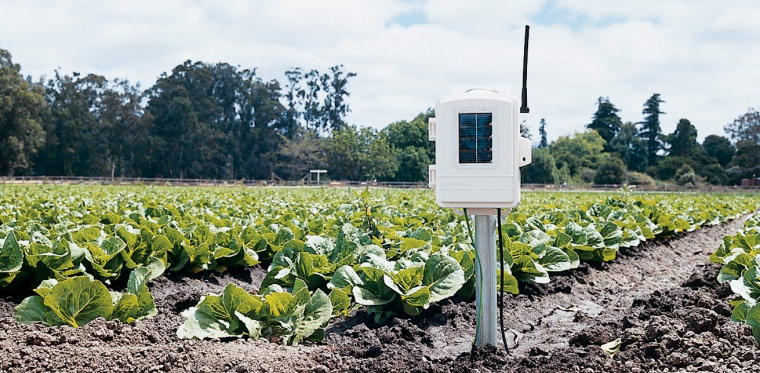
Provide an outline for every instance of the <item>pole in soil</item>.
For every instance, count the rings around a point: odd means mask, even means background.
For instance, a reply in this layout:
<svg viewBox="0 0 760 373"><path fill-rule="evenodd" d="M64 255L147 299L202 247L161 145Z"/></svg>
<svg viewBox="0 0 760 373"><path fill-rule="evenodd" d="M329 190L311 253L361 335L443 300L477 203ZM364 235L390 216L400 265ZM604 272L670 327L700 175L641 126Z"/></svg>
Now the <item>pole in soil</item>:
<svg viewBox="0 0 760 373"><path fill-rule="evenodd" d="M496 218L492 215L475 215L475 242L477 259L475 264L476 286L476 303L477 313L476 327L477 331L475 341L476 346L482 346L489 344L496 346L498 342L497 321L496 263L496 243L495 232Z"/></svg>

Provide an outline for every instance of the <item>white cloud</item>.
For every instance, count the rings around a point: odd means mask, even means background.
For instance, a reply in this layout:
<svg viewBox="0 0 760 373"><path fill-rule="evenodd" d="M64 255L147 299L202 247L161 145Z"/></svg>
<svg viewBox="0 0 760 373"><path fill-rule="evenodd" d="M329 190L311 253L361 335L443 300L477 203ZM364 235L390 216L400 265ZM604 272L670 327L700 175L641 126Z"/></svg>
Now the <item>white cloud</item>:
<svg viewBox="0 0 760 373"><path fill-rule="evenodd" d="M580 130L590 119L597 95L607 95L622 111L623 120L639 121L643 101L655 91L665 98L663 128L670 132L679 118L690 118L702 135L722 132L722 126L751 106L760 106L760 48L760 9L754 1L715 2L711 1L471 1L438 0L422 1L186 1L174 0L130 2L7 0L0 3L0 48L9 49L28 75L50 75L54 70L91 72L143 82L143 87L150 86L158 75L187 59L228 62L246 67L257 67L264 78L280 78L283 71L292 66L325 68L340 63L359 74L350 85L351 122L381 127L389 122L414 116L454 89L472 86L509 86L514 94L519 93L523 23L532 23L529 82L531 114L527 118L534 130L539 118L546 117L552 137ZM427 21L407 28L391 23L395 16L416 12ZM551 9L562 11L545 17Z"/></svg>

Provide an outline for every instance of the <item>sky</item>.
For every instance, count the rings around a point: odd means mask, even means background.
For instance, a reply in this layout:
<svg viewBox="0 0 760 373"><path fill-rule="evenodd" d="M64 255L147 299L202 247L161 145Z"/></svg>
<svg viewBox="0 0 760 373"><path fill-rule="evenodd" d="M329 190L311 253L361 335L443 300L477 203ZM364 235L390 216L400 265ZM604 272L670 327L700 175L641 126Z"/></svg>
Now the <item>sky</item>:
<svg viewBox="0 0 760 373"><path fill-rule="evenodd" d="M530 114L524 116L536 140L538 121L545 117L550 139L580 131L590 122L598 96L606 96L619 108L623 121L640 122L643 102L654 93L660 93L665 101L661 121L664 132L671 132L680 118L688 118L698 128L701 139L710 134L723 134L723 126L751 107L760 107L760 3L754 0L657 0L617 1L595 0L490 0L344 1L142 0L120 1L74 0L0 0L0 48L9 50L26 76L52 75L54 71L96 73L111 78L126 78L148 88L161 73L188 59L256 67L263 79L283 79L283 71L295 66L322 69L339 64L358 74L349 84L351 113L347 116L348 123L379 128L397 120L410 119L446 94L471 87L494 87L520 94L523 30L525 24L531 25L528 81Z"/></svg>

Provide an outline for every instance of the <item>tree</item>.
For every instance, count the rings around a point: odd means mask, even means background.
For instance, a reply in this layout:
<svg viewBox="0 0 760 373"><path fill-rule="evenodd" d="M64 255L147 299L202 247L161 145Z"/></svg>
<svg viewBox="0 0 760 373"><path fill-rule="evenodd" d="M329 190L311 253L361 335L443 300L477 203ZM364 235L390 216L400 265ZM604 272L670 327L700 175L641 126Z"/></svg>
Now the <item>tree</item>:
<svg viewBox="0 0 760 373"><path fill-rule="evenodd" d="M599 164L594 177L594 183L598 185L615 184L623 184L626 180L626 170L623 161L617 157L613 156L609 156L602 160Z"/></svg>
<svg viewBox="0 0 760 373"><path fill-rule="evenodd" d="M148 92L148 103L147 110L152 119L152 134L157 140L152 151L157 155L153 170L154 176L185 178L227 178L236 177L234 159L242 150L238 141L241 137L232 135L240 130L235 105L240 82L236 68L226 64L213 65L187 60L181 65L176 66L170 74L165 73L161 75L156 83ZM249 110L250 106L241 107L241 111ZM228 157L233 158L231 163Z"/></svg>
<svg viewBox="0 0 760 373"><path fill-rule="evenodd" d="M98 131L98 138L105 142L105 148L102 155L110 176L142 176L142 165L145 161L144 150L148 148L150 143L148 123L143 119L144 109L142 105L143 93L138 86L130 85L129 81L116 79L108 84L99 96Z"/></svg>
<svg viewBox="0 0 760 373"><path fill-rule="evenodd" d="M320 93L322 90L322 82L321 75L317 70L313 69L303 74L303 80L306 86L306 87L298 90L298 98L302 106L302 117L306 128L319 132L321 129L321 123L322 109L319 101Z"/></svg>
<svg viewBox="0 0 760 373"><path fill-rule="evenodd" d="M389 144L393 148L396 155L396 161L398 168L394 178L395 181L423 181L427 179L428 167L435 156L428 140L427 127L427 121L433 114L431 109L426 112L418 114L411 122L403 121L396 122L389 125L382 131L387 137Z"/></svg>
<svg viewBox="0 0 760 373"><path fill-rule="evenodd" d="M0 175L11 175L28 172L32 165L32 159L43 144L45 139L45 134L41 123L41 119L45 105L43 88L38 85L25 81L20 73L20 65L13 63L11 54L7 50L0 49Z"/></svg>
<svg viewBox="0 0 760 373"><path fill-rule="evenodd" d="M748 168L760 166L760 144L755 143L750 140L739 140L736 145L737 151L736 156L729 165L736 165L742 167Z"/></svg>
<svg viewBox="0 0 760 373"><path fill-rule="evenodd" d="M281 144L277 151L277 161L274 167L274 172L279 176L287 180L296 180L302 178L312 169L318 169L327 168L324 151L324 144L325 140L312 131L304 131L303 134L291 138L281 135Z"/></svg>
<svg viewBox="0 0 760 373"><path fill-rule="evenodd" d="M103 92L108 89L108 82L105 77L93 74L83 76L78 73L63 75L56 71L54 77L46 83L46 97L48 109L44 123L46 135L45 145L41 150L37 160L36 169L39 174L47 175L108 176L111 170L111 163L103 156L107 151L108 145L105 133L101 130L102 96Z"/></svg>
<svg viewBox="0 0 760 373"><path fill-rule="evenodd" d="M146 111L151 122L151 134L154 139L150 150L152 162L149 173L153 176L188 178L269 178L276 159L276 151L280 144L281 136L295 136L292 125L287 119L287 111L280 101L281 91L278 81L265 82L257 76L255 70L243 69L224 63L211 64L188 61L174 68L170 74L163 73L154 86L147 91L148 102Z"/></svg>
<svg viewBox="0 0 760 373"><path fill-rule="evenodd" d="M617 114L619 111L610 101L608 97L599 97L597 103L597 109L592 118L592 122L586 125L587 129L595 130L606 141L605 149L609 150L608 146L609 142L613 139L620 129L622 122L620 118Z"/></svg>
<svg viewBox="0 0 760 373"><path fill-rule="evenodd" d="M638 136L642 139L646 163L650 166L655 164L658 157L658 153L662 147L661 138L662 134L659 119L659 114L666 114L660 110L660 104L666 102L660 98L660 93L655 93L646 101L642 112L645 116L644 121L639 123L642 126Z"/></svg>
<svg viewBox="0 0 760 373"><path fill-rule="evenodd" d="M706 166L702 168L702 172L699 174L704 177L707 182L714 185L725 185L728 181L728 177L725 169L719 164L715 163Z"/></svg>
<svg viewBox="0 0 760 373"><path fill-rule="evenodd" d="M749 139L745 139L737 141L736 146L737 151L735 156L729 164L730 169L726 171L734 174L733 181L738 182L740 178L748 178L760 176L760 145Z"/></svg>
<svg viewBox="0 0 760 373"><path fill-rule="evenodd" d="M677 170L685 165L689 165L690 159L685 157L671 156L667 156L658 160L657 164L654 165L647 168L647 173L660 180L672 180Z"/></svg>
<svg viewBox="0 0 760 373"><path fill-rule="evenodd" d="M302 119L304 127L319 133L328 133L333 130L337 130L346 125L344 117L351 110L346 100L350 94L347 87L350 78L355 77L356 73L345 71L343 65L329 67L330 73L321 73L315 68L305 73L298 67L285 72L288 80L286 98L288 105L288 117L290 121Z"/></svg>
<svg viewBox="0 0 760 373"><path fill-rule="evenodd" d="M666 142L669 144L669 155L676 156L687 156L692 154L699 145L697 141L698 132L688 119L680 119L673 133L665 137Z"/></svg>
<svg viewBox="0 0 760 373"><path fill-rule="evenodd" d="M394 150L389 144L386 136L372 129L364 127L359 131L363 134L361 137L365 139L366 149L361 167L363 179L368 180L379 180L383 181L392 180L398 169Z"/></svg>
<svg viewBox="0 0 760 373"><path fill-rule="evenodd" d="M619 132L612 140L609 145L610 150L621 158L626 166L630 170L643 171L645 168L645 158L643 152L643 144L641 140L638 136L638 131L635 124L626 121L621 127Z"/></svg>
<svg viewBox="0 0 760 373"><path fill-rule="evenodd" d="M343 65L339 65L330 67L330 75L324 80L323 87L326 93L323 106L323 128L328 128L331 130L338 130L347 125L343 119L350 109L346 99L350 94L346 88L349 79L356 76L356 73L344 71Z"/></svg>
<svg viewBox="0 0 760 373"><path fill-rule="evenodd" d="M521 181L524 183L549 184L553 184L557 182L557 170L554 159L548 148L537 148L533 150L531 164L520 169L521 177Z"/></svg>
<svg viewBox="0 0 760 373"><path fill-rule="evenodd" d="M675 179L677 184L683 186L696 186L698 182L698 179L692 167L686 164L680 168L676 171L674 179Z"/></svg>
<svg viewBox="0 0 760 373"><path fill-rule="evenodd" d="M430 148L430 143L428 140L428 129L427 122L429 118L433 116L432 110L428 110L427 112L419 113L415 118L410 121L400 121L389 124L383 131L387 134L390 144L396 148L413 147L425 148L426 149Z"/></svg>
<svg viewBox="0 0 760 373"><path fill-rule="evenodd" d="M757 144L760 144L760 111L750 107L746 113L741 115L732 122L726 125L724 129L734 141L747 140L751 141Z"/></svg>
<svg viewBox="0 0 760 373"><path fill-rule="evenodd" d="M708 155L717 159L721 166L726 167L732 160L736 151L735 147L731 143L729 139L725 137L716 135L708 135L705 139L702 145L705 151Z"/></svg>
<svg viewBox="0 0 760 373"><path fill-rule="evenodd" d="M350 110L348 83L356 74L345 70L342 65L331 66L327 73L293 68L285 72L285 89L275 80L265 81L258 77L255 69L245 69L225 63L208 64L189 60L162 74L152 87L144 91L126 81L93 74L62 74L57 71L51 79L36 84L21 77L19 65L13 63L9 52L0 49L0 174L35 173L49 175L171 177L184 178L269 178L275 169L289 178L299 178L307 164L322 164L322 136L346 127L345 117ZM427 166L433 157L432 146L427 142L425 117L408 124L415 129L405 137L415 136L416 144L392 144L386 135L359 129L367 149L372 155L361 177L421 180L427 176ZM396 164L402 164L404 169L396 175Z"/></svg>
<svg viewBox="0 0 760 373"><path fill-rule="evenodd" d="M396 156L397 171L392 179L393 181L408 182L415 182L426 181L428 178L428 167L431 163L431 162L426 149L417 147L408 147L395 152Z"/></svg>
<svg viewBox="0 0 760 373"><path fill-rule="evenodd" d="M674 171L687 166L697 175L704 177L709 182L715 184L725 183L726 178L721 166L716 158L707 153L704 147L697 142L698 133L695 127L686 119L680 119L676 128L672 134L664 136L665 142L669 144L668 149L668 154L662 161L674 159L673 161L663 162L658 162L657 166L649 170L656 173L659 177L668 179L672 177ZM721 171L716 171L716 167ZM676 178L677 183L680 179ZM719 141L716 145L720 145Z"/></svg>
<svg viewBox="0 0 760 373"><path fill-rule="evenodd" d="M540 148L544 148L548 147L547 135L546 126L546 122L544 118L541 118L539 126L539 131L540 141L538 147Z"/></svg>
<svg viewBox="0 0 760 373"><path fill-rule="evenodd" d="M566 169L570 176L577 176L581 168L595 168L601 156L605 143L604 139L595 130L590 130L567 136L561 136L548 147L555 159L556 165L561 174L562 169Z"/></svg>
<svg viewBox="0 0 760 373"><path fill-rule="evenodd" d="M287 105L287 109L285 121L286 121L288 127L295 129L299 127L299 119L303 114L300 110L300 106L299 97L303 95L302 89L300 85L303 78L303 73L301 69L297 67L287 71L283 74L286 76L287 82L285 86L286 90L284 95Z"/></svg>
<svg viewBox="0 0 760 373"><path fill-rule="evenodd" d="M348 125L344 128L333 132L331 137L325 141L325 153L330 173L335 179L352 180L381 180L393 178L397 170L396 156L385 134L368 127L357 128L356 126Z"/></svg>

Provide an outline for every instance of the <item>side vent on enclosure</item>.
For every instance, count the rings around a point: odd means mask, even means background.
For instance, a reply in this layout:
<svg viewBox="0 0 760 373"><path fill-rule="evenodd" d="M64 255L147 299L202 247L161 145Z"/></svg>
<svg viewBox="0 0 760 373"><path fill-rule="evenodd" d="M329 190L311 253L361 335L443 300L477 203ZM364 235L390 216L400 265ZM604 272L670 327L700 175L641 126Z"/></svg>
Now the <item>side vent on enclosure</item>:
<svg viewBox="0 0 760 373"><path fill-rule="evenodd" d="M435 117L431 117L429 118L428 119L428 133L429 141L436 141L436 119Z"/></svg>

